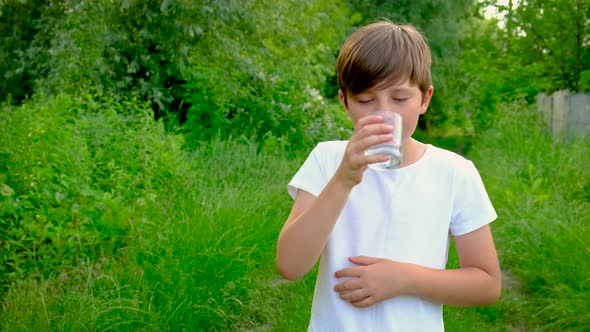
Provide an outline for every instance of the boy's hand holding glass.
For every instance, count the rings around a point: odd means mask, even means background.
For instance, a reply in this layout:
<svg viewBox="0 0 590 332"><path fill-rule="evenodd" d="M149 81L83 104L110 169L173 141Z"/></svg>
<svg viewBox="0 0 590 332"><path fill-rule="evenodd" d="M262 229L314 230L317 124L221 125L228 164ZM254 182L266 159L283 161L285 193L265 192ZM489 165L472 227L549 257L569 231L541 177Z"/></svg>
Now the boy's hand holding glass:
<svg viewBox="0 0 590 332"><path fill-rule="evenodd" d="M361 182L363 173L369 164L378 164L387 163L391 156L382 153L369 155L364 152L370 147L383 144L392 140L391 129L387 126L383 126L383 120L379 117L373 115L369 115L360 119L355 126L355 131L349 141L342 161L339 168L340 178L344 178L352 186Z"/></svg>
<svg viewBox="0 0 590 332"><path fill-rule="evenodd" d="M372 146L365 151L365 155L368 156L379 154L384 154L389 157L388 161L375 163L376 166L391 169L399 167L402 161L402 156L403 120L400 114L395 112L379 111L374 114L379 115L383 118L384 123L392 127L392 133L393 139L387 142Z"/></svg>

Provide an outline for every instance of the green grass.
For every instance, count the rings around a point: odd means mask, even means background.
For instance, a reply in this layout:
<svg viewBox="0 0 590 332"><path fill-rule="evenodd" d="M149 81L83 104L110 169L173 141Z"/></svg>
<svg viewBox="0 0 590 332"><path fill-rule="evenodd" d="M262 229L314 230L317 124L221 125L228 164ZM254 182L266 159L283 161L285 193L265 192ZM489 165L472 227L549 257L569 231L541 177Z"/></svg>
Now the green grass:
<svg viewBox="0 0 590 332"><path fill-rule="evenodd" d="M245 139L212 140L193 151L184 151L181 137L165 133L162 125L152 122L144 106L131 103L120 109L106 104L78 106L88 101L60 97L18 108L5 107L2 114L3 140L1 155L4 159L1 183L3 187L2 206L2 275L3 303L0 323L3 330L201 330L225 330L239 326L263 325L261 310L251 307L253 289L262 282L274 278L274 249L277 232L288 212L290 202L285 187L289 176L297 165L281 157L277 149L260 154L258 145Z"/></svg>
<svg viewBox="0 0 590 332"><path fill-rule="evenodd" d="M480 171L500 216L494 227L497 244L503 268L514 276L516 288L511 290L515 295L506 297L505 314L501 316L503 322L519 325L525 322L532 328L554 331L587 331L590 327L590 235L590 167L590 141L588 137L570 140L560 137L552 137L548 134L534 108L514 104L501 107L496 123L488 132L484 133L472 148L470 154Z"/></svg>
<svg viewBox="0 0 590 332"><path fill-rule="evenodd" d="M285 186L308 152L285 156L278 140L262 146L246 138L217 139L202 143L194 150L186 150L182 136L165 132L162 124L152 122L148 106L131 101L123 104L99 103L89 96L76 98L61 96L30 101L21 107L3 106L0 115L0 222L0 286L1 294L0 329L4 331L77 331L82 330L151 331L169 330L240 331L299 331L307 328L315 277L313 272L295 283L282 280L274 268L275 240L292 204ZM499 108L497 123L473 140L452 137L433 143L468 153L480 171L500 218L492 224L505 279L503 296L496 305L477 308L445 307L446 329L452 331L586 331L590 325L590 167L590 144L586 141L561 141L547 135L534 112L517 103ZM448 266L459 264L452 248Z"/></svg>

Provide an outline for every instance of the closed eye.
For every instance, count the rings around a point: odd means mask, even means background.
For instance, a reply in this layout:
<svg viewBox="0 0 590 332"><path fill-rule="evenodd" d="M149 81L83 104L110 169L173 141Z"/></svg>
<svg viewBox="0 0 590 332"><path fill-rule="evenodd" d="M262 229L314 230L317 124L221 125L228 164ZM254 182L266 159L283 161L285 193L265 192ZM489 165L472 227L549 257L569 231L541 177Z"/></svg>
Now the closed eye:
<svg viewBox="0 0 590 332"><path fill-rule="evenodd" d="M394 101L399 102L403 102L409 99L410 98L393 98Z"/></svg>
<svg viewBox="0 0 590 332"><path fill-rule="evenodd" d="M359 100L359 103L364 104L369 103L373 101L373 99L369 99L367 100Z"/></svg>

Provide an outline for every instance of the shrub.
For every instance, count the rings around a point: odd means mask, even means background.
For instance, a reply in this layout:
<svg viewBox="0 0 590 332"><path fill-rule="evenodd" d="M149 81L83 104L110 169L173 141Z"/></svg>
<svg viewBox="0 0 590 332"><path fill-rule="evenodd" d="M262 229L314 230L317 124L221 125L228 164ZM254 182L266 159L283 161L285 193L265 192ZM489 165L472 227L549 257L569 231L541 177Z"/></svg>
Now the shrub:
<svg viewBox="0 0 590 332"><path fill-rule="evenodd" d="M92 96L75 97L61 95L53 98L36 98L19 107L4 105L0 114L0 125L7 129L0 134L0 226L4 230L0 236L0 274L3 299L0 314L0 329L46 330L113 329L153 330L168 329L228 330L236 325L249 326L261 320L260 308L249 308L251 294L248 290L256 286L259 271L274 270L272 258L277 229L288 213L284 184L296 165L277 151L268 154L251 139L213 139L193 151L183 150L183 137L166 132L162 123L153 122L150 105L132 100L122 104L97 102ZM275 184L267 179L282 177Z"/></svg>
<svg viewBox="0 0 590 332"><path fill-rule="evenodd" d="M67 267L89 259L93 261L105 255L110 256L126 245L128 233L132 223L141 217L141 206L156 198L154 192L168 183L167 175L179 160L172 152L181 148L182 141L175 137L165 135L162 124L153 122L149 105L131 101L124 104L97 103L89 96L75 98L63 96L44 99L40 98L18 107L4 105L0 117L2 124L0 155L2 163L0 178L1 193L0 200L0 218L4 231L1 238L2 262L0 272L3 288L34 270L48 277ZM131 107L142 116L124 115Z"/></svg>

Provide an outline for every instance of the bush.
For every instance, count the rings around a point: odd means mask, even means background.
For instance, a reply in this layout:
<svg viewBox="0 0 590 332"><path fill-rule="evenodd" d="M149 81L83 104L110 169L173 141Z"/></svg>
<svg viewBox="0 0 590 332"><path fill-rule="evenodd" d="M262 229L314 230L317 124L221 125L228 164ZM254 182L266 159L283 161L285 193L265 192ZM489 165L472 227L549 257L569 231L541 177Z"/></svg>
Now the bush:
<svg viewBox="0 0 590 332"><path fill-rule="evenodd" d="M183 149L183 138L166 132L162 123L153 122L150 105L132 100L124 104L96 102L91 96L75 97L63 95L53 98L36 98L19 107L4 105L0 116L1 126L6 129L0 135L0 220L3 231L0 238L0 276L3 299L0 314L0 329L44 330L115 329L151 330L172 329L227 330L237 326L251 326L263 321L261 309L250 307L250 290L258 284L258 271L275 271L272 264L277 228L288 213L285 184L297 165L275 150L268 153L252 140L213 139L192 152Z"/></svg>
<svg viewBox="0 0 590 332"><path fill-rule="evenodd" d="M84 2L65 0L52 2L32 1L0 3L0 17L7 20L1 24L0 73L9 83L0 85L0 100L12 95L17 104L37 93L52 95L59 93L75 95L88 93L104 97L106 101L135 99L150 102L156 119L164 118L172 129L183 123L189 142L194 146L196 140L206 140L217 135L255 137L260 140L267 136L283 140L292 148L307 145L328 133L326 126L342 126L329 103L322 96L326 78L333 73L336 52L349 25L346 6L339 1L309 1L304 4L295 0L269 1L215 1L205 0L194 3L183 1L164 1Z"/></svg>
<svg viewBox="0 0 590 332"><path fill-rule="evenodd" d="M91 97L70 98L66 96L30 101L19 108L4 105L0 114L2 128L0 153L2 164L0 178L1 193L0 200L1 222L3 231L1 240L2 260L0 275L2 289L33 271L41 274L46 278L68 267L89 259L95 261L101 257L114 255L127 244L127 235L133 222L141 217L141 205L156 198L154 193L167 184L167 175L179 162L170 151L179 150L183 141L165 134L161 124L152 122L149 105L131 101L123 105L95 103ZM130 107L143 114L138 117L123 115Z"/></svg>
<svg viewBox="0 0 590 332"><path fill-rule="evenodd" d="M187 139L190 143L207 139L217 135L238 137L244 135L262 141L269 137L284 140L290 150L309 146L324 136L343 134L337 130L345 125L332 102L322 96L325 79L335 71L335 55L346 32L342 27L348 26L346 7L338 1L309 1L302 5L300 1L289 0L280 2L266 1L244 1L234 6L213 6L212 10L216 19L212 20L199 41L199 46L192 51L190 63L183 74L186 79L187 101L191 105L184 128L188 131Z"/></svg>

